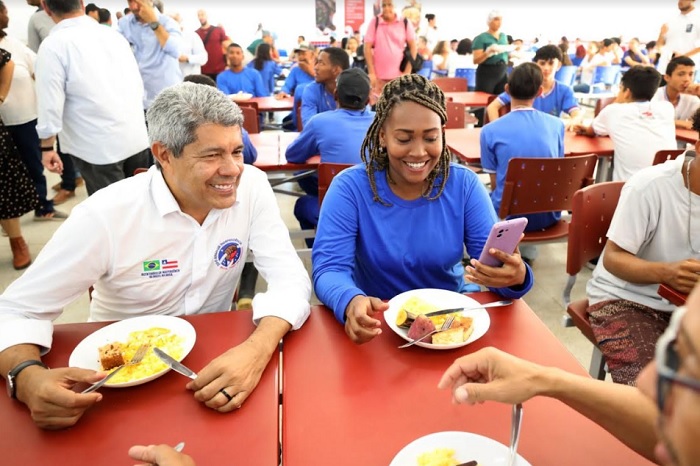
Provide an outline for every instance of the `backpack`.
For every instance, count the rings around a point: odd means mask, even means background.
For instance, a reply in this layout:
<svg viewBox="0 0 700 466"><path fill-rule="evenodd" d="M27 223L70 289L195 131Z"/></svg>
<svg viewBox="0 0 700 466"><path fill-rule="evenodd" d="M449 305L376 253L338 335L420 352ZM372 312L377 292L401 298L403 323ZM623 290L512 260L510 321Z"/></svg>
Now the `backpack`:
<svg viewBox="0 0 700 466"><path fill-rule="evenodd" d="M405 69L410 60L412 68L412 73L417 73L422 68L424 61L423 57L419 54L417 54L415 59L412 58L409 46L406 45L403 52L403 56L399 68L402 73ZM378 26L379 20L379 16L375 16L375 43L376 41L376 34ZM408 21L405 17L403 20L405 29L407 32Z"/></svg>

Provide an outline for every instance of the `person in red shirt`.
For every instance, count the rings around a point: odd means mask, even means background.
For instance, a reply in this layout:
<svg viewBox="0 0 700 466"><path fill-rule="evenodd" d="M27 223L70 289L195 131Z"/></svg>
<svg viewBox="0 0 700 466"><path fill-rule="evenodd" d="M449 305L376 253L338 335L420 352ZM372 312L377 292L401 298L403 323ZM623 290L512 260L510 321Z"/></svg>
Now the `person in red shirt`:
<svg viewBox="0 0 700 466"><path fill-rule="evenodd" d="M205 10L199 10L197 14L201 27L196 31L202 40L208 55L208 62L202 66L201 72L216 81L217 75L226 69L226 61L225 56L226 50L231 41L222 26L213 26L209 24L207 14Z"/></svg>

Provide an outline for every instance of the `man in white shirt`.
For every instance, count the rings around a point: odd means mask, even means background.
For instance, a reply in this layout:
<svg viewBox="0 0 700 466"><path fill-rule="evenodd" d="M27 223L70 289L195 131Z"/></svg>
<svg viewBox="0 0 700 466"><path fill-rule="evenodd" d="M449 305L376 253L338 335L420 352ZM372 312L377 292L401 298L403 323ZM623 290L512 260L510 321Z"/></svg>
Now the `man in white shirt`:
<svg viewBox="0 0 700 466"><path fill-rule="evenodd" d="M208 54L201 38L196 32L184 29L182 22L182 17L178 12L169 14L180 26L183 38L184 46L183 52L178 59L183 78L189 75L197 75L201 74L201 67L208 62Z"/></svg>
<svg viewBox="0 0 700 466"><path fill-rule="evenodd" d="M695 0L678 0L679 14L668 22L662 25L657 42L657 46L661 51L661 55L658 63L657 68L663 72L671 59L675 56L683 55L693 58L696 54L700 52L700 18L695 8Z"/></svg>
<svg viewBox="0 0 700 466"><path fill-rule="evenodd" d="M36 82L39 112L37 129L41 142L44 167L59 174L64 168L54 148L54 137L60 133L61 151L71 155L84 180L89 195L110 184L132 175L137 168L146 168L151 164L146 127L142 111L143 86L136 61L127 41L115 30L99 25L83 13L80 0L49 0L44 2L48 14L58 23L43 42L37 58Z"/></svg>
<svg viewBox="0 0 700 466"><path fill-rule="evenodd" d="M695 72L695 63L691 58L684 56L678 56L671 60L666 68L664 78L666 86L660 87L655 94L652 100L669 102L674 106L675 116L675 124L677 128L692 129L692 117L697 109L700 107L700 100L697 96L686 93L690 85L693 84Z"/></svg>
<svg viewBox="0 0 700 466"><path fill-rule="evenodd" d="M301 326L309 316L310 279L291 242L264 171L243 164L242 113L236 105L216 88L183 82L161 92L148 111L149 138L156 163L147 173L110 185L74 208L71 217L54 235L25 274L8 287L0 299L0 374L5 376L25 366L14 385L16 398L27 405L36 424L47 429L72 426L88 408L101 399L99 393L81 394L70 389L79 383L94 383L105 375L90 370L75 368L42 369L39 356L51 348L52 322L65 306L94 284L90 313L91 321L117 320L140 315L187 315L230 310L233 295L249 250L254 254L254 263L268 283L267 291L254 296L253 319L258 326L249 339L219 356L199 372L198 378L187 385L197 400L222 413L239 408L255 387L284 334ZM161 271L163 261L177 266Z"/></svg>
<svg viewBox="0 0 700 466"><path fill-rule="evenodd" d="M661 79L660 74L652 67L638 65L631 68L622 76L619 92L615 102L605 107L595 118L591 126L574 125L574 130L580 134L610 136L614 145L614 158L613 181L627 181L635 172L652 165L657 150L676 149L674 114L673 106L668 102L652 101Z"/></svg>

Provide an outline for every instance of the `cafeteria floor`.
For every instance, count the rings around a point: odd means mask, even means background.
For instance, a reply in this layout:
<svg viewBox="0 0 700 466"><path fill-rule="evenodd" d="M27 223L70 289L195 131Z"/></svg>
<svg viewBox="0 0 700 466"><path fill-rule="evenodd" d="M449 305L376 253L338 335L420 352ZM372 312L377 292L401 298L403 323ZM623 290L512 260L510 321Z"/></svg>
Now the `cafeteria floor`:
<svg viewBox="0 0 700 466"><path fill-rule="evenodd" d="M587 370L590 361L592 346L580 333L576 328L564 328L560 322L564 311L561 295L567 276L565 272L566 250L566 243L559 243L540 246L539 258L532 264L535 275L535 285L524 299L550 329L577 358ZM29 213L21 219L21 223L23 235L29 246L32 257L36 256L58 227L61 222L33 222L33 213ZM12 257L9 242L6 237L0 237L0 292L21 275L22 271L15 271L11 266ZM87 291L80 298L65 308L63 315L56 321L57 323L80 322L87 320L89 302ZM278 202L285 221L291 231L299 230L299 226L293 215L293 209L296 198L282 194L277 194ZM592 272L585 268L580 274L572 295L573 299L585 298L585 284ZM76 196L57 208L66 212L88 196L84 187L79 187L76 192ZM60 180L56 174L47 173L47 185L51 186ZM266 289L263 280L259 279L257 289L262 290ZM296 246L301 249L303 240L298 240ZM311 271L309 259L305 266ZM314 295L312 303L318 302ZM533 340L532 345L538 345Z"/></svg>

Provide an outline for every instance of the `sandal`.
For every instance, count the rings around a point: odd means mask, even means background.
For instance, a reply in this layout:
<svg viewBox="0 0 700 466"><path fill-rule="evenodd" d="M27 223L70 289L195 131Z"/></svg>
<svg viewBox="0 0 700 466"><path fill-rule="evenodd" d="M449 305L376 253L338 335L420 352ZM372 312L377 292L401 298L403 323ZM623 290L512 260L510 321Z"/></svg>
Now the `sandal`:
<svg viewBox="0 0 700 466"><path fill-rule="evenodd" d="M68 218L68 214L57 210L51 212L47 212L43 214L39 214L35 213L34 221L62 221Z"/></svg>

